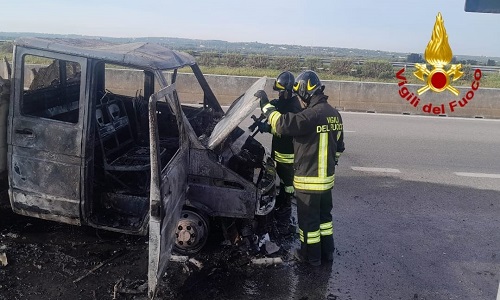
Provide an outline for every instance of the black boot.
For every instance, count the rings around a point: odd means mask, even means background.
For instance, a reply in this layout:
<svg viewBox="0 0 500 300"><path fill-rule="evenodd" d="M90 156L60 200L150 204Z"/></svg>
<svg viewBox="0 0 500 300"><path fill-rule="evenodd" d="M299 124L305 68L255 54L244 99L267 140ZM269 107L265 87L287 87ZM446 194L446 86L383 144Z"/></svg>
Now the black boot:
<svg viewBox="0 0 500 300"><path fill-rule="evenodd" d="M276 222L276 226L278 231L280 235L285 236L289 235L293 232L290 231L290 225L291 207L282 207L275 210L274 214Z"/></svg>
<svg viewBox="0 0 500 300"><path fill-rule="evenodd" d="M304 247L308 250L304 251L308 254L307 255L306 259L310 266L320 266L321 264L321 246L318 242L318 244L311 244Z"/></svg>
<svg viewBox="0 0 500 300"><path fill-rule="evenodd" d="M322 260L330 262L334 260L334 253L335 249L334 244L334 240L332 237L331 241L329 241L327 242L322 240Z"/></svg>

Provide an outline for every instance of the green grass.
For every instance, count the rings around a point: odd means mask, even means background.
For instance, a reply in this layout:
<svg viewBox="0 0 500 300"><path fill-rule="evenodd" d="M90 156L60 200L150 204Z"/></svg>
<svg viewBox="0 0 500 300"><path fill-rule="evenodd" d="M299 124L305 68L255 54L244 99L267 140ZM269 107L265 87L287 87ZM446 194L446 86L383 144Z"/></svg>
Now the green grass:
<svg viewBox="0 0 500 300"><path fill-rule="evenodd" d="M500 73L494 73L496 74L490 73L486 73L485 75L484 73L480 81L480 85L481 87L494 88L500 88ZM471 81L464 85L467 86L471 86L469 85L473 82Z"/></svg>
<svg viewBox="0 0 500 300"><path fill-rule="evenodd" d="M8 61L12 61L12 57L13 57L12 53L1 53L0 51L0 58L3 60L4 57L6 57Z"/></svg>

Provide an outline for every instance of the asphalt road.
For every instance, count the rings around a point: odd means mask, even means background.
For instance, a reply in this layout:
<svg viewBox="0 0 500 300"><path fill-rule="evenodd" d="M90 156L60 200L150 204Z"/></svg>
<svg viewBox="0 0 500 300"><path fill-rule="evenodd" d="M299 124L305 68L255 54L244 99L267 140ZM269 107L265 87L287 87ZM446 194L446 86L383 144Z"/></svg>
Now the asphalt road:
<svg viewBox="0 0 500 300"><path fill-rule="evenodd" d="M334 233L337 253L331 270L323 266L316 276L302 275L300 265L295 266L267 272L265 279L256 279L254 285L262 287L260 296L272 299L497 299L499 291L500 267L500 120L372 114L343 112L346 151L341 157L333 191L334 205ZM271 297L264 287L270 283L273 291L280 291ZM257 135L258 139L269 146L269 136Z"/></svg>
<svg viewBox="0 0 500 300"><path fill-rule="evenodd" d="M450 299L499 299L500 258L500 120L471 119L354 113L343 112L346 151L340 159L333 195L334 236L336 247L334 262L315 269L289 259L281 264L262 266L252 264L233 247L219 245L221 228L212 227L216 242L208 245L193 258L195 263L170 263L166 275L162 277L158 299L219 299L305 300L426 299L431 300ZM115 293L120 284L132 289L145 283L148 263L147 238L108 233L90 228L79 227L13 215L9 207L0 208L0 250L8 255L9 265L0 269L0 299L146 299L145 294ZM270 134L255 136L270 148ZM122 257L109 261L117 251L126 251ZM76 284L74 280L85 274L90 274ZM248 119L242 127L249 125ZM103 266L92 272L96 266Z"/></svg>

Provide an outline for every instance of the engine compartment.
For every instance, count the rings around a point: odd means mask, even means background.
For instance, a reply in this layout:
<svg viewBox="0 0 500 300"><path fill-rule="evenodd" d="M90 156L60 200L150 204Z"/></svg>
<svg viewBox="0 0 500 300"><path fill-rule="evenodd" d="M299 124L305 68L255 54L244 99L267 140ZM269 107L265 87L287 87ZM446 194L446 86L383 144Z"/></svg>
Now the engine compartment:
<svg viewBox="0 0 500 300"><path fill-rule="evenodd" d="M212 150L217 155L219 163L232 170L247 180L256 184L259 181L255 177L255 169L263 169L265 160L265 148L259 142L240 127L236 127L222 142ZM202 144L206 146L209 137L217 124L224 116L216 112L209 107L204 107L196 108L192 106L184 105L181 107Z"/></svg>

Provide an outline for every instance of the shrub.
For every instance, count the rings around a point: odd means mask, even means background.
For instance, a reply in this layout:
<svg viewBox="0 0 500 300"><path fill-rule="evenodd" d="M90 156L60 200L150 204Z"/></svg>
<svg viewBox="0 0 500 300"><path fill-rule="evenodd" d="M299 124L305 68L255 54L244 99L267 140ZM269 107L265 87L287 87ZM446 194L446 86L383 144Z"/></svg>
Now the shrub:
<svg viewBox="0 0 500 300"><path fill-rule="evenodd" d="M330 73L334 75L350 75L352 74L353 66L353 61L350 59L335 59L330 62Z"/></svg>
<svg viewBox="0 0 500 300"><path fill-rule="evenodd" d="M223 64L228 67L239 67L243 65L244 59L243 55L238 53L228 53L230 54L225 54L223 57Z"/></svg>
<svg viewBox="0 0 500 300"><path fill-rule="evenodd" d="M246 61L248 66L252 68L268 68L269 66L269 57L265 55L251 55L249 56L248 56Z"/></svg>
<svg viewBox="0 0 500 300"><path fill-rule="evenodd" d="M13 51L13 43L11 42L0 42L0 53L12 53Z"/></svg>
<svg viewBox="0 0 500 300"><path fill-rule="evenodd" d="M361 69L361 72L363 77L372 78L390 78L394 77L394 69L391 63L388 61L375 60L371 61L365 61Z"/></svg>
<svg viewBox="0 0 500 300"><path fill-rule="evenodd" d="M219 57L218 53L212 52L202 52L198 60L198 62L200 65L207 66L211 67L219 65Z"/></svg>
<svg viewBox="0 0 500 300"><path fill-rule="evenodd" d="M320 58L316 57L306 57L302 66L309 70L318 71L321 67L322 69L322 62Z"/></svg>
<svg viewBox="0 0 500 300"><path fill-rule="evenodd" d="M474 75L474 71L476 71L471 67L473 66L466 64L468 65L462 65L461 71L463 72L463 76L460 79L468 82L473 80Z"/></svg>
<svg viewBox="0 0 500 300"><path fill-rule="evenodd" d="M281 57L275 57L273 60L273 68L279 70L289 70L293 72L295 71L295 72L300 70L300 61L299 57L293 57L283 56Z"/></svg>

